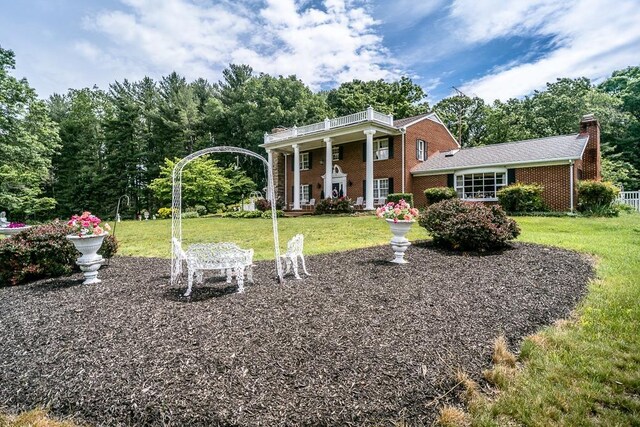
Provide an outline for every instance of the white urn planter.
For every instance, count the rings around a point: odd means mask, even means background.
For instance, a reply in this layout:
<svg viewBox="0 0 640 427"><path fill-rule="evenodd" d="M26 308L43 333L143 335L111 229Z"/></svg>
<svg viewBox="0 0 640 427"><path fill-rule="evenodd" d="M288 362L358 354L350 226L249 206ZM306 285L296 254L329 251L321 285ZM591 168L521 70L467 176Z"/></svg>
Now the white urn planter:
<svg viewBox="0 0 640 427"><path fill-rule="evenodd" d="M85 280L82 284L96 284L101 282L101 280L97 278L99 268L105 261L102 256L97 254L98 251L102 245L104 239L108 234L106 232L100 235L88 235L84 236L72 235L66 235L67 239L71 241L79 252L83 255L76 260L76 263L84 274Z"/></svg>
<svg viewBox="0 0 640 427"><path fill-rule="evenodd" d="M405 264L409 262L404 259L405 252L411 244L407 238L405 237L408 232L415 221L411 220L400 220L386 219L386 220L390 227L393 236L390 242L391 247L394 252L395 258L389 262L400 264Z"/></svg>
<svg viewBox="0 0 640 427"><path fill-rule="evenodd" d="M14 236L15 235L25 230L30 228L32 226L25 226L23 227L18 227L12 228L4 227L0 228L0 235L4 235L8 237Z"/></svg>

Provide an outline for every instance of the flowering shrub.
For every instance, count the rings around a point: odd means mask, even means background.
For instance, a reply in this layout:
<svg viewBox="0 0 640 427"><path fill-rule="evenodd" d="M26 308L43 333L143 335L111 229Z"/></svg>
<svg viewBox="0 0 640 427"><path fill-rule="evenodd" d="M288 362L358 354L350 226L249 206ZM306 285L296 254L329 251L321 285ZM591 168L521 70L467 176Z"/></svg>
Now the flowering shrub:
<svg viewBox="0 0 640 427"><path fill-rule="evenodd" d="M96 216L85 210L80 216L76 215L73 215L67 224L71 227L72 233L79 236L100 235L110 230L109 224L105 224L105 228L99 227L102 221Z"/></svg>
<svg viewBox="0 0 640 427"><path fill-rule="evenodd" d="M413 193L392 193L387 195L387 202L393 202L397 203L401 200L403 200L410 205L415 206L413 200Z"/></svg>
<svg viewBox="0 0 640 427"><path fill-rule="evenodd" d="M441 246L457 250L468 250L485 251L497 249L506 246L507 242L517 237L520 231L515 221L507 217L505 212L497 205L487 206L483 204L464 202L457 198L440 202L430 206L420 218L419 222L432 236L435 244Z"/></svg>
<svg viewBox="0 0 640 427"><path fill-rule="evenodd" d="M398 220L412 221L419 216L419 211L415 208L411 208L411 206L402 199L398 203L390 202L385 205L376 209L376 214L378 218L392 219L396 222L400 221Z"/></svg>
<svg viewBox="0 0 640 427"><path fill-rule="evenodd" d="M0 286L9 285L16 285L31 280L42 278L56 277L72 273L77 267L74 260L80 255L72 243L65 238L69 233L68 224L61 222L55 221L48 224L32 227L8 239L0 240ZM106 259L114 255L117 249L117 242L113 236L106 236L100 252Z"/></svg>
<svg viewBox="0 0 640 427"><path fill-rule="evenodd" d="M17 228L21 228L26 226L26 224L17 222L10 222L7 228L11 228L12 229Z"/></svg>
<svg viewBox="0 0 640 427"><path fill-rule="evenodd" d="M353 211L352 200L347 197L341 197L337 198L329 198L323 199L318 203L316 205L315 209L314 214L329 214L352 213Z"/></svg>

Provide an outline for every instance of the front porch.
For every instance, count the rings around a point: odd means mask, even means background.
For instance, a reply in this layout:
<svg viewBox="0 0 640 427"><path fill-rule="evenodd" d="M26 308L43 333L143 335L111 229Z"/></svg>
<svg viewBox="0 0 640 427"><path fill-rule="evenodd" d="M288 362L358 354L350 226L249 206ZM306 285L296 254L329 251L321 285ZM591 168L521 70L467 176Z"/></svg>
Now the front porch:
<svg viewBox="0 0 640 427"><path fill-rule="evenodd" d="M362 112L298 128L293 128L265 135L265 142L261 145L267 152L270 165L282 173L279 192L288 210L295 211L313 210L314 202L330 197L349 197L364 210L373 210L375 206L383 203L390 189L389 182L394 180L386 178L384 183L374 180L374 162L393 159L393 137L401 133L393 124L393 117L374 111L371 107Z"/></svg>

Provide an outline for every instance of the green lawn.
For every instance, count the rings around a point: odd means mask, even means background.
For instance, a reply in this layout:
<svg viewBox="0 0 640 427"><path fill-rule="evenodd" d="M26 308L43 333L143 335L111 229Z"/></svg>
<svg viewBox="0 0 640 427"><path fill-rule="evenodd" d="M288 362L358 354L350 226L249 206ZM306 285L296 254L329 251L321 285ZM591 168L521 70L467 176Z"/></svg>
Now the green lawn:
<svg viewBox="0 0 640 427"><path fill-rule="evenodd" d="M536 339L524 342L522 355L527 357L522 372L496 398L470 408L472 417L476 425L503 425L515 422L515 425L640 425L640 215L623 214L620 218L557 218L525 217L515 218L523 230L519 240L563 247L592 255L598 260L597 279L590 285L588 295L576 312L575 320L543 330ZM388 243L390 235L386 222L370 217L316 217L284 218L279 220L282 248L288 238L300 232L305 234L305 253L313 254ZM184 221L185 242L234 241L242 246L255 248L257 259L273 258L270 220L257 219L241 220L204 218ZM117 233L122 243L121 255L154 256L169 256L170 221L150 221L146 222L125 222L118 225ZM426 231L415 225L409 237L413 240L427 238Z"/></svg>
<svg viewBox="0 0 640 427"><path fill-rule="evenodd" d="M305 237L305 254L317 254L377 245L387 243L390 238L389 228L385 221L372 216L352 216L330 217L307 216L294 218L280 218L278 222L280 245L282 249L286 248L286 241L298 233L303 233ZM183 245L199 242L233 241L242 247L255 249L255 259L273 259L274 255L271 219L196 218L183 220ZM118 254L128 256L170 257L171 220L166 220L126 221L117 224L116 235L122 244ZM408 237L412 240L428 238L426 231L415 225Z"/></svg>

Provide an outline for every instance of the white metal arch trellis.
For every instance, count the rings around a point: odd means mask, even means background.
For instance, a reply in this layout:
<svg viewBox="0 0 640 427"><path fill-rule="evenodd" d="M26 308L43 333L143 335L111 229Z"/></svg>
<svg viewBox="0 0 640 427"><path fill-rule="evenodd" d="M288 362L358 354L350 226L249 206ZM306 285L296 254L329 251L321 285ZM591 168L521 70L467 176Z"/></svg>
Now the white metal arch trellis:
<svg viewBox="0 0 640 427"><path fill-rule="evenodd" d="M182 245L182 172L185 166L190 162L195 159L208 154L217 153L237 153L242 154L256 158L262 161L266 169L267 180L268 184L267 191L267 199L271 201L272 222L274 243L275 260L277 277L279 282L283 283L283 274L280 256L276 209L275 197L273 181L273 172L268 162L265 158L254 152L239 147L223 146L206 148L193 153L180 160L174 167L172 174L172 246L175 239ZM178 264L181 260L176 257L174 249L172 250L171 275L171 284L175 284L181 270Z"/></svg>

